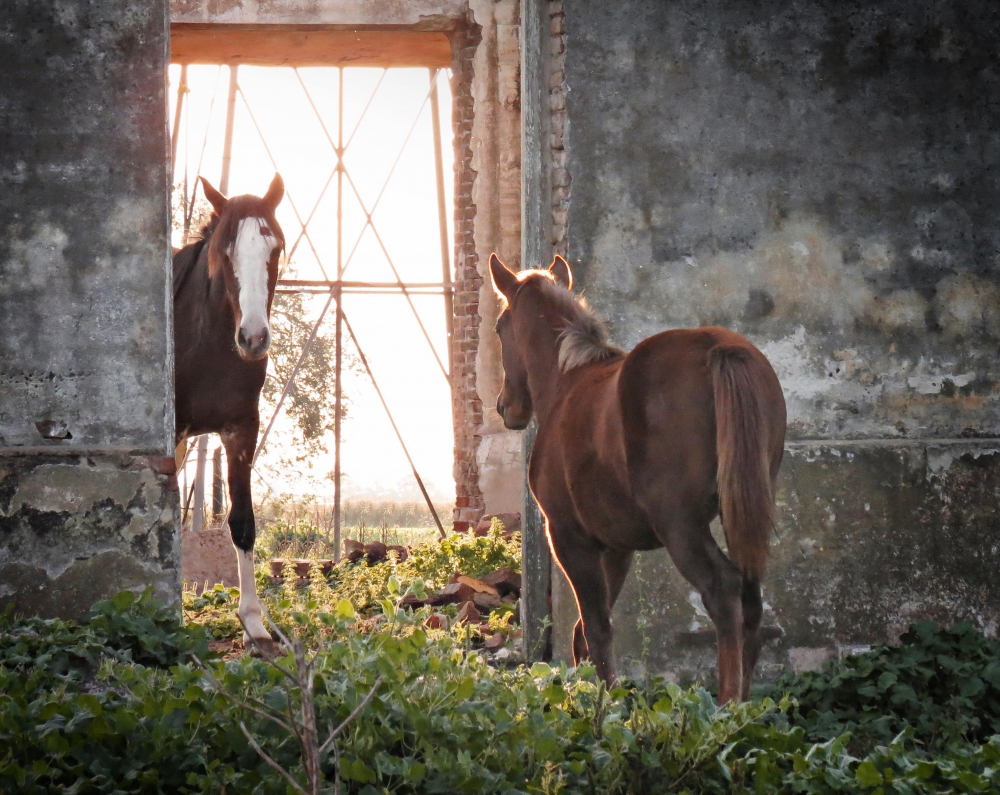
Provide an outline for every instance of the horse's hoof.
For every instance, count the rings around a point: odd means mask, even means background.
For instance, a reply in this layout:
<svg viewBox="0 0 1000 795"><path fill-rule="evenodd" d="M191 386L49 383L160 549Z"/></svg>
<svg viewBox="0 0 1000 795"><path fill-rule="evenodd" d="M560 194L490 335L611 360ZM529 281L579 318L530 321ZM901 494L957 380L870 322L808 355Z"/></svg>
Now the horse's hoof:
<svg viewBox="0 0 1000 795"><path fill-rule="evenodd" d="M244 638L244 646L251 656L261 658L265 660L271 660L282 656L282 649L279 643L270 638Z"/></svg>

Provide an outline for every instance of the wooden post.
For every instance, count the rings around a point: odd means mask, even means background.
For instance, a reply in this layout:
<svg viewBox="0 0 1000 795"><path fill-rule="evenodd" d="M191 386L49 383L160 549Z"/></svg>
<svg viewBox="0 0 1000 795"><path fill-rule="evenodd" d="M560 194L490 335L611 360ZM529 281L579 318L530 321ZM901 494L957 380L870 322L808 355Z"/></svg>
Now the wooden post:
<svg viewBox="0 0 1000 795"><path fill-rule="evenodd" d="M186 93L187 93L187 64L182 64L180 70L179 82L177 90L177 95L173 128L171 132L171 191L173 191L176 174L176 167L177 153L179 141L179 128L182 117L182 111Z"/></svg>
<svg viewBox="0 0 1000 795"><path fill-rule="evenodd" d="M204 519L205 485L205 468L207 456L207 446L208 438L205 434L198 436L196 470L194 488L194 501L192 517L192 532L199 532L203 529Z"/></svg>
<svg viewBox="0 0 1000 795"><path fill-rule="evenodd" d="M221 175L218 189L224 195L228 195L232 152L232 143L234 128L236 93L238 89L238 65L234 64L229 66L230 76L227 101L227 111Z"/></svg>
<svg viewBox="0 0 1000 795"><path fill-rule="evenodd" d="M221 517L225 514L224 495L224 483L222 465L222 446L217 446L213 455L212 501L212 511L213 517Z"/></svg>
<svg viewBox="0 0 1000 795"><path fill-rule="evenodd" d="M521 199L522 209L521 268L546 266L551 258L551 213L548 87L549 41L548 0L521 0L521 144L522 164ZM525 483L522 531L522 570L523 584L521 605L524 651L527 661L549 658L551 644L546 624L550 616L551 557L545 536L541 512ZM536 428L534 421L524 436L524 471L525 475Z"/></svg>
<svg viewBox="0 0 1000 795"><path fill-rule="evenodd" d="M430 97L433 135L439 221L439 230L442 266L442 282L444 290L444 300L446 325L449 375L455 373L455 363L453 346L454 326L453 288L451 270L444 182L442 140L439 110L439 101L437 85L439 71L431 68L430 73L431 88ZM455 384L452 380L452 392Z"/></svg>
<svg viewBox="0 0 1000 795"><path fill-rule="evenodd" d="M342 290L339 285L343 275L343 247L342 243L343 215L342 209L344 168L343 163L344 146L343 139L343 114L344 72L342 66L338 70L338 115L337 170L337 232L336 236L337 256L337 273L338 287L335 292L336 307L335 328L335 426L334 513L334 560L339 561L341 557L341 440L343 327Z"/></svg>

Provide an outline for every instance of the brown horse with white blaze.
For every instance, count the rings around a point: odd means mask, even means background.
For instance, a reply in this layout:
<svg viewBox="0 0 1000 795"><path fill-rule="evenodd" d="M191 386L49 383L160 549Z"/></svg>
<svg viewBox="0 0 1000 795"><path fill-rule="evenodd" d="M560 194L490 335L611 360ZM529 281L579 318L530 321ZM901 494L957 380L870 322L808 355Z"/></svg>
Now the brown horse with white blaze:
<svg viewBox="0 0 1000 795"><path fill-rule="evenodd" d="M679 571L697 590L717 629L719 702L746 698L762 643L759 630L763 612L760 586L773 524L775 482L782 457L786 423L785 405L779 381L764 355L740 334L717 327L670 330L646 339L627 354L607 342L603 328L584 302L572 293L572 274L568 263L558 255L548 270L509 271L494 254L489 261L493 284L504 306L496 326L502 345L504 384L496 406L508 429L524 429L534 414L539 424L528 471L529 486L544 515L550 548L575 591L581 618L574 630L574 662L589 654L600 676L610 684L616 680L610 616L636 551L666 547ZM710 522L720 513L728 547L727 558L710 533Z"/></svg>
<svg viewBox="0 0 1000 795"><path fill-rule="evenodd" d="M176 253L173 259L176 427L178 458L182 457L185 438L206 433L219 433L227 451L230 509L229 524L238 559L240 588L239 614L249 634L261 645L269 648L272 641L262 619L262 607L256 591L253 561L255 526L251 493L251 469L259 428L258 401L265 378L270 340L269 317L285 238L273 214L284 195L283 179L277 173L263 198L249 195L226 198L202 178L205 195L215 210L199 238Z"/></svg>

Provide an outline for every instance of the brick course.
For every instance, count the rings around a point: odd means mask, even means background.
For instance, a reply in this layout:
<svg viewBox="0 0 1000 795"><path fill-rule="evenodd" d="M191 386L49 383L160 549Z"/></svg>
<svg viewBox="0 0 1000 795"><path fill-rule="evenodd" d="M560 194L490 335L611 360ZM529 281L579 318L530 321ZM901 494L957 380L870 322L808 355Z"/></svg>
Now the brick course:
<svg viewBox="0 0 1000 795"><path fill-rule="evenodd" d="M567 159L564 143L566 128L566 101L564 83L564 74L566 39L564 31L564 13L562 0L552 0L549 4L550 28L550 50L551 56L549 80L550 136L551 153L550 172L552 191L551 203L552 209L552 238L553 252L568 258L567 232L571 179L567 165Z"/></svg>
<svg viewBox="0 0 1000 795"><path fill-rule="evenodd" d="M456 506L454 510L454 530L463 531L476 524L486 509L480 487L476 453L481 440L482 404L476 389L476 354L479 344L479 292L483 282L479 272L474 237L475 205L471 196L476 173L473 169L471 143L474 108L472 92L473 58L481 39L480 28L469 15L465 23L457 27L452 36L452 81L455 160L455 191L454 224L455 244L454 321L454 360L451 364L453 384L453 411L455 435L455 456Z"/></svg>

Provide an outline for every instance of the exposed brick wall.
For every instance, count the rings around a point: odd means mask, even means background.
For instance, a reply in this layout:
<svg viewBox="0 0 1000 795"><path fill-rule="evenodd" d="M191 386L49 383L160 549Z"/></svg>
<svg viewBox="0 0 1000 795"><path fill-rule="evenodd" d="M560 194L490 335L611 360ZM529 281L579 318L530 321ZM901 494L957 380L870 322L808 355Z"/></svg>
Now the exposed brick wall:
<svg viewBox="0 0 1000 795"><path fill-rule="evenodd" d="M473 169L471 143L474 107L472 92L473 58L481 39L480 27L470 19L452 33L452 80L455 165L455 212L454 337L453 342L454 360L451 364L453 379L453 412L455 432L455 454L454 473L456 485L455 529L461 531L476 523L486 509L479 485L479 475L476 455L483 423L482 404L476 389L476 357L479 344L479 292L483 282L479 272L474 237L475 206L472 195L476 173Z"/></svg>
<svg viewBox="0 0 1000 795"><path fill-rule="evenodd" d="M567 257L567 225L571 179L568 169L564 141L567 120L564 81L565 46L563 1L553 0L549 4L551 58L549 84L549 97L551 141L552 229L553 252Z"/></svg>

